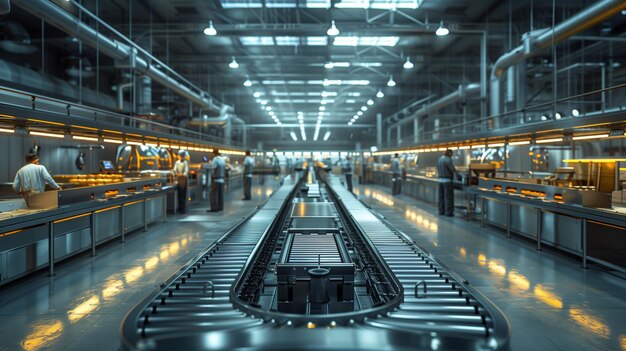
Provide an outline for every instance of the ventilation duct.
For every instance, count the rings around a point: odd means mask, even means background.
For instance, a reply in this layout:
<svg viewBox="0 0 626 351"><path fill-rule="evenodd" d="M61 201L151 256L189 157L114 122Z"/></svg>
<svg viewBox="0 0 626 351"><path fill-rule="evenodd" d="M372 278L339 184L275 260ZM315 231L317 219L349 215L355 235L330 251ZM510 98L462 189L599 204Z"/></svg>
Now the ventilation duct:
<svg viewBox="0 0 626 351"><path fill-rule="evenodd" d="M10 1L11 0L0 0L0 15L4 15L9 14L11 10Z"/></svg>
<svg viewBox="0 0 626 351"><path fill-rule="evenodd" d="M102 35L94 29L51 2L44 0L13 0L14 4L81 41L85 44L99 49L101 53L115 59L119 65L130 65L136 72L147 75L154 81L168 88L173 92L204 108L218 112L222 105L214 103L212 98L205 92L196 92L158 68L151 64L126 45Z"/></svg>
<svg viewBox="0 0 626 351"><path fill-rule="evenodd" d="M552 29L531 32L524 35L522 45L503 55L496 61L492 69L491 76L490 98L491 110L491 116L496 116L502 114L502 99L501 95L502 91L502 80L509 67L518 63L531 56L541 53L541 50L548 48L565 40L572 36L588 29L602 22L626 9L626 1L622 0L604 0L598 2L576 14L572 16ZM499 120L496 118L494 127L499 127Z"/></svg>
<svg viewBox="0 0 626 351"><path fill-rule="evenodd" d="M2 22L0 25L0 49L13 54L32 54L38 50L37 46L32 45L30 36L24 27L20 24L16 22Z"/></svg>

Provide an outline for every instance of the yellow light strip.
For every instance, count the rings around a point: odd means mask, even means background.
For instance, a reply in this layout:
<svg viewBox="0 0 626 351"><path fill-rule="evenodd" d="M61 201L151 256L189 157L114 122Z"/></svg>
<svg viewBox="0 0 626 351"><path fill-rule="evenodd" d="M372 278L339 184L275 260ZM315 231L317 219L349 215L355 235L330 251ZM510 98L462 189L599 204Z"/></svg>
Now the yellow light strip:
<svg viewBox="0 0 626 351"><path fill-rule="evenodd" d="M470 146L468 145L464 145L466 146L461 146L460 145L459 150L465 150L470 149Z"/></svg>
<svg viewBox="0 0 626 351"><path fill-rule="evenodd" d="M126 141L126 144L131 145L140 146L144 145L140 142L134 141Z"/></svg>
<svg viewBox="0 0 626 351"><path fill-rule="evenodd" d="M103 132L118 134L123 134L123 133L118 131L110 130L103 129Z"/></svg>
<svg viewBox="0 0 626 351"><path fill-rule="evenodd" d="M57 223L60 223L80 218L85 217L90 215L90 213L84 213L86 214L77 215L70 217L54 221L55 225Z"/></svg>
<svg viewBox="0 0 626 351"><path fill-rule="evenodd" d="M617 159L569 159L563 160L563 162L568 163L576 163L574 162L587 163L591 162L600 163L623 162L626 162L626 159L619 159L615 158Z"/></svg>
<svg viewBox="0 0 626 351"><path fill-rule="evenodd" d="M550 139L537 139L535 142L538 144L548 143L557 142L562 142L563 140L563 138L552 138Z"/></svg>
<svg viewBox="0 0 626 351"><path fill-rule="evenodd" d="M506 144L504 143L495 143L491 144L486 145L491 148L500 147L502 147Z"/></svg>
<svg viewBox="0 0 626 351"><path fill-rule="evenodd" d="M579 140L598 139L605 138L609 137L609 134L599 134L595 135L591 135L573 136L572 139L575 140Z"/></svg>
<svg viewBox="0 0 626 351"><path fill-rule="evenodd" d="M13 129L4 128L0 128L0 132L3 133L11 133L11 134L15 133L15 130Z"/></svg>
<svg viewBox="0 0 626 351"><path fill-rule="evenodd" d="M19 233L23 231L22 229L18 229L20 230L16 230L0 234L0 237L8 236L13 235Z"/></svg>
<svg viewBox="0 0 626 351"><path fill-rule="evenodd" d="M29 131L29 134L37 136L49 137L54 138L65 138L65 136L64 134L60 134L44 132L33 131Z"/></svg>
<svg viewBox="0 0 626 351"><path fill-rule="evenodd" d="M115 139L111 139L105 138L102 140L106 143L121 144L123 144L123 141L121 140Z"/></svg>
<svg viewBox="0 0 626 351"><path fill-rule="evenodd" d="M509 145L513 146L518 145L529 145L530 143L529 139L524 141L515 141L509 142Z"/></svg>
<svg viewBox="0 0 626 351"><path fill-rule="evenodd" d="M26 120L33 122L37 122L45 124L55 125L60 126L65 126L65 124L56 122L47 121L35 119L30 119L30 118Z"/></svg>
<svg viewBox="0 0 626 351"><path fill-rule="evenodd" d="M96 137L91 137L75 135L72 135L72 139L88 141L98 142L100 140Z"/></svg>
<svg viewBox="0 0 626 351"><path fill-rule="evenodd" d="M121 208L121 206L117 205L119 206L115 206L107 208L101 209L94 212L96 213L100 213L112 210Z"/></svg>
<svg viewBox="0 0 626 351"><path fill-rule="evenodd" d="M139 200L135 201L127 203L124 204L125 208L127 206L129 206L139 203L144 202L144 200Z"/></svg>
<svg viewBox="0 0 626 351"><path fill-rule="evenodd" d="M96 131L99 129L97 128L90 127L75 125L70 126L73 128L76 128L88 130Z"/></svg>

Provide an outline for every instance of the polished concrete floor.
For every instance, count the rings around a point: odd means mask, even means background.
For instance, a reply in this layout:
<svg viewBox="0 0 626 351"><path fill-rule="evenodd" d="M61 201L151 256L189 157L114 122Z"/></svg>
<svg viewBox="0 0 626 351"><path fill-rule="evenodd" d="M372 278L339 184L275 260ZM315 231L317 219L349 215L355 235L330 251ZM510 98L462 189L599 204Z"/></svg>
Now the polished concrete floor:
<svg viewBox="0 0 626 351"><path fill-rule="evenodd" d="M356 186L355 191L364 202L383 215L399 229L408 234L447 266L459 274L499 307L509 319L512 331L512 350L626 350L626 280L597 266L582 270L579 259L550 250L537 251L533 243L517 238L507 239L501 230L489 228L481 228L478 222L467 222L460 215L453 218L438 216L435 207L402 195L391 197L389 189L378 186Z"/></svg>
<svg viewBox="0 0 626 351"><path fill-rule="evenodd" d="M240 201L243 196L241 189L225 195L225 211L221 213L205 213L209 203L204 202L194 207L185 215L170 216L166 223L151 225L146 233L140 231L127 235L124 243L115 240L98 248L96 257L85 254L58 265L55 278L48 278L45 272L26 278L0 290L0 350L51 350L78 351L117 350L119 346L118 328L125 314L188 261L249 213L263 200L269 196L277 185L277 180L267 178L266 184L253 186L253 201Z"/></svg>
<svg viewBox="0 0 626 351"><path fill-rule="evenodd" d="M503 310L512 325L512 350L626 350L626 281L596 266L583 270L578 259L549 250L538 252L532 243L517 238L507 239L500 230L480 227L478 223L465 221L462 217L437 217L435 208L405 196L392 197L385 187L356 185L355 191L361 199L386 217L400 229L413 237L441 261L459 274ZM206 214L205 202L184 216L170 216L166 223L152 225L147 233L136 232L128 236L126 243L112 242L99 248L97 257L81 256L59 265L56 278L48 278L44 272L0 290L0 350L116 350L119 344L118 329L124 314L201 250L230 228L270 193L276 184L273 180L253 189L254 200L249 202L240 201L241 190L228 194L224 214Z"/></svg>

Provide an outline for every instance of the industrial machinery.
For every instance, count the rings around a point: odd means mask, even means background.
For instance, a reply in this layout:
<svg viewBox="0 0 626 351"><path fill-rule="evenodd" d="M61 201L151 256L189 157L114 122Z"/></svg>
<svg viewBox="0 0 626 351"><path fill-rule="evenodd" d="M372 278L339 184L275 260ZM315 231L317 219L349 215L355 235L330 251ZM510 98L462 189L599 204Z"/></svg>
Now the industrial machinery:
<svg viewBox="0 0 626 351"><path fill-rule="evenodd" d="M383 218L370 210L342 186L338 178L330 176L328 182L318 182L311 171L296 182L288 177L266 203L209 247L127 314L121 327L122 348L126 350L143 349L157 350L194 349L229 350L239 348L259 350L371 350L390 349L399 350L432 349L502 350L509 349L509 325L503 314L465 281L449 270L407 236L394 228Z"/></svg>

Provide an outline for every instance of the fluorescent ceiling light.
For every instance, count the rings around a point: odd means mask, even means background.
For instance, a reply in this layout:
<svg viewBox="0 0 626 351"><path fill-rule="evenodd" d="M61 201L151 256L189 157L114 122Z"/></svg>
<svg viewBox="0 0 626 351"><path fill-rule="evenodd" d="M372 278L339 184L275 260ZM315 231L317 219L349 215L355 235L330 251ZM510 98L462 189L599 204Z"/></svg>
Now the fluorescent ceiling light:
<svg viewBox="0 0 626 351"><path fill-rule="evenodd" d="M324 67L327 69L331 69L334 68L334 64L332 62L329 62L325 63Z"/></svg>
<svg viewBox="0 0 626 351"><path fill-rule="evenodd" d="M357 114L358 116L362 116L363 115L363 111L358 111Z"/></svg>
<svg viewBox="0 0 626 351"><path fill-rule="evenodd" d="M339 31L335 24L335 22L333 19L331 22L331 26L327 31L327 35L331 36L335 36L339 35L340 32Z"/></svg>
<svg viewBox="0 0 626 351"><path fill-rule="evenodd" d="M372 99L370 99L367 101L367 105L371 106L372 104L373 106L374 102Z"/></svg>
<svg viewBox="0 0 626 351"><path fill-rule="evenodd" d="M376 95L377 98L383 98L385 96L383 92L381 92L383 91L379 89L379 90Z"/></svg>
<svg viewBox="0 0 626 351"><path fill-rule="evenodd" d="M15 131L14 129L4 128L0 128L0 133L14 133Z"/></svg>
<svg viewBox="0 0 626 351"><path fill-rule="evenodd" d="M443 25L443 19L440 23L440 25L435 32L436 35L439 36L447 36L449 33L449 29Z"/></svg>
<svg viewBox="0 0 626 351"><path fill-rule="evenodd" d="M514 141L507 143L512 146L519 145L529 145L530 143L530 141L527 140L523 141Z"/></svg>
<svg viewBox="0 0 626 351"><path fill-rule="evenodd" d="M214 27L212 21L209 21L209 26L204 29L203 32L205 35L209 36L213 36L217 35L217 31Z"/></svg>
<svg viewBox="0 0 626 351"><path fill-rule="evenodd" d="M29 134L37 136L49 137L56 138L63 138L66 136L63 134L51 133L47 132L31 131L30 130Z"/></svg>
<svg viewBox="0 0 626 351"><path fill-rule="evenodd" d="M384 10L407 9L417 9L422 4L423 0L342 0L341 2L337 2L334 6L337 8L358 9L369 9L367 8Z"/></svg>
<svg viewBox="0 0 626 351"><path fill-rule="evenodd" d="M361 109L361 111L365 111L364 112L368 110L368 107L366 106L362 106Z"/></svg>
<svg viewBox="0 0 626 351"><path fill-rule="evenodd" d="M237 69L239 66L238 62L236 61L235 57L232 57L232 61L229 63L229 67L232 69Z"/></svg>
<svg viewBox="0 0 626 351"><path fill-rule="evenodd" d="M403 65L403 68L408 69L412 69L414 66L415 65L411 62L409 57L407 57L406 61Z"/></svg>
<svg viewBox="0 0 626 351"><path fill-rule="evenodd" d="M78 140L89 141L97 142L100 140L96 137L92 137L76 135L72 135L72 139Z"/></svg>
<svg viewBox="0 0 626 351"><path fill-rule="evenodd" d="M396 46L399 40L399 36L388 36L372 37L350 36L343 36L339 37L336 37L333 42L333 46L381 46L392 47Z"/></svg>
<svg viewBox="0 0 626 351"><path fill-rule="evenodd" d="M387 83L387 86L392 87L394 87L396 84L396 82L394 81L392 76L390 74L390 77Z"/></svg>
<svg viewBox="0 0 626 351"><path fill-rule="evenodd" d="M605 138L609 137L609 134L600 134L596 135L591 135L575 136L571 139L576 140L581 140L596 139Z"/></svg>
<svg viewBox="0 0 626 351"><path fill-rule="evenodd" d="M317 141L319 134L319 130L320 129L316 128L314 134L313 140L316 141Z"/></svg>
<svg viewBox="0 0 626 351"><path fill-rule="evenodd" d="M357 103L356 102L356 100L354 99L348 99L344 102L351 104Z"/></svg>
<svg viewBox="0 0 626 351"><path fill-rule="evenodd" d="M248 77L245 82L242 84L246 87L251 87L252 85L252 83Z"/></svg>
<svg viewBox="0 0 626 351"><path fill-rule="evenodd" d="M123 141L118 139L113 139L105 138L102 140L106 143L121 144L123 144ZM172 148L177 148L176 146L172 145Z"/></svg>
<svg viewBox="0 0 626 351"><path fill-rule="evenodd" d="M491 148L500 147L502 147L506 144L502 142L503 143L496 143L488 144L487 146Z"/></svg>
<svg viewBox="0 0 626 351"><path fill-rule="evenodd" d="M573 117L578 117L580 115L580 111L578 109L574 108L575 109L572 109L571 113Z"/></svg>
<svg viewBox="0 0 626 351"><path fill-rule="evenodd" d="M293 140L293 141L297 141L298 140L297 138L297 134L296 136L295 132L291 131L290 134L290 135Z"/></svg>
<svg viewBox="0 0 626 351"><path fill-rule="evenodd" d="M538 144L547 143L558 142L562 142L563 140L563 138L552 138L550 139L537 139L535 142Z"/></svg>
<svg viewBox="0 0 626 351"><path fill-rule="evenodd" d="M319 111L325 111L326 107L325 109L325 106L320 106L319 109Z"/></svg>

